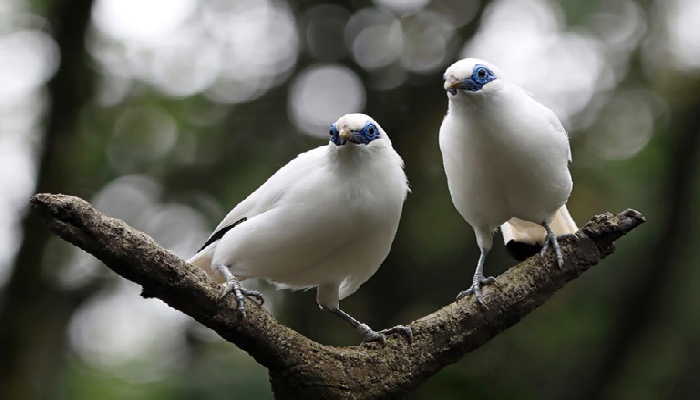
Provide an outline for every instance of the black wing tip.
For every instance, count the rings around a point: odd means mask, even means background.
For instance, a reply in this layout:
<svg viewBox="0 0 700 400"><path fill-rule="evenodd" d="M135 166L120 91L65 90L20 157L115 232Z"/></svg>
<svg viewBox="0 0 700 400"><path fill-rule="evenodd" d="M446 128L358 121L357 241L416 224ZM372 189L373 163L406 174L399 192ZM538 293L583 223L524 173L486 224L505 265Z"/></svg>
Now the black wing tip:
<svg viewBox="0 0 700 400"><path fill-rule="evenodd" d="M230 225L224 227L215 232L209 237L205 243L195 254L200 252L208 246L213 243L217 241L221 238L230 230L241 223L246 221L248 217L244 217Z"/></svg>
<svg viewBox="0 0 700 400"><path fill-rule="evenodd" d="M517 242L511 239L505 246L507 251L512 257L518 261L523 261L539 253L542 248L542 246L536 244L521 242Z"/></svg>

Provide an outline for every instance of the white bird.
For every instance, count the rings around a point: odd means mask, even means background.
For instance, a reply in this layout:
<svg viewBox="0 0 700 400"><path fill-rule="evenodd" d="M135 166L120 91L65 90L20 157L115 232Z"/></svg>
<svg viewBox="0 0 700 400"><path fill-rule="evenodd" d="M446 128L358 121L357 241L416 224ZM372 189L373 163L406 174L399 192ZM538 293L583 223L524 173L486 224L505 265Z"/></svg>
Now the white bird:
<svg viewBox="0 0 700 400"><path fill-rule="evenodd" d="M493 277L483 277L484 260L492 246L494 232L500 225L507 247L516 252L522 249L521 242L541 247L540 255L544 255L550 245L554 248L557 263L561 268L563 261L557 235L574 233L577 228L565 205L572 190L573 183L568 167L571 155L567 134L554 112L535 100L528 92L508 80L498 68L483 60L468 58L456 62L447 69L443 77L449 101L448 110L440 128L439 141L449 188L453 203L462 216L473 228L481 252L471 287L457 295L458 299L473 293L482 304L481 286L496 281Z"/></svg>
<svg viewBox="0 0 700 400"><path fill-rule="evenodd" d="M233 291L237 300L239 313L245 318L244 296L255 297L262 303L261 293L241 288L240 281L254 277L267 279L279 288L292 289L317 288L317 302L320 307L344 319L362 334L365 341L385 341L385 334L399 332L412 339L409 327L401 326L377 332L340 309L339 301L353 293L374 274L388 254L399 224L403 204L409 190L402 159L394 149L387 134L371 117L363 114L346 114L330 127L330 143L300 154L270 177L266 182L229 212L200 250L188 262L210 273L215 271L225 278L223 296Z"/></svg>

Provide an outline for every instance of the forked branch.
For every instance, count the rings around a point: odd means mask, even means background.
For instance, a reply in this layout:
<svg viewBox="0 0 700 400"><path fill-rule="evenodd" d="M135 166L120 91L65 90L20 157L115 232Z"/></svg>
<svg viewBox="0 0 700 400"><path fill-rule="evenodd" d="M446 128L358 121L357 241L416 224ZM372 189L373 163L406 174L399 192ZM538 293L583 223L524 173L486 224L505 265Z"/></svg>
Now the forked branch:
<svg viewBox="0 0 700 400"><path fill-rule="evenodd" d="M550 255L544 262L538 257L531 258L513 267L498 277L498 284L484 288L484 306L480 306L469 296L411 323L414 339L410 345L402 336L390 336L385 345L370 343L352 347L335 347L319 344L280 324L262 308L251 302L247 306L247 320L238 319L233 295L219 300L220 288L200 270L164 249L145 234L132 228L122 221L104 216L84 200L72 196L49 194L36 194L31 200L33 207L44 217L52 231L65 240L89 252L118 274L142 286L144 295L158 298L217 332L221 337L243 349L269 370L273 390L278 399L396 398L402 396L444 367L484 344L541 305L556 291L613 252L615 241L644 222L645 218L639 212L629 209L617 215L609 213L596 216L575 234L560 239L565 264L560 270Z"/></svg>

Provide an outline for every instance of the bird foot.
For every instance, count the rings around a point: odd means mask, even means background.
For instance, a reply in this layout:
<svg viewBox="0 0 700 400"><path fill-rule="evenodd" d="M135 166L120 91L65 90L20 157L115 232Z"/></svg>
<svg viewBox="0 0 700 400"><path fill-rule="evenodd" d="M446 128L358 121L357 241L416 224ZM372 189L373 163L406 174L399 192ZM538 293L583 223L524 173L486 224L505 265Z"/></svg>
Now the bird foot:
<svg viewBox="0 0 700 400"><path fill-rule="evenodd" d="M264 303L264 298L260 292L243 288L238 280L235 276L228 277L225 286L220 296L221 299L233 291L237 302L237 310L240 317L244 319L246 318L245 305L245 297L247 297L254 301L261 307Z"/></svg>
<svg viewBox="0 0 700 400"><path fill-rule="evenodd" d="M481 286L490 284L495 283L497 284L496 279L492 276L486 277L482 276L480 277L475 277L475 278L471 287L461 292L457 295L456 300L459 300L469 295L474 294L478 302L483 305L483 298L481 288Z"/></svg>
<svg viewBox="0 0 700 400"><path fill-rule="evenodd" d="M550 246L554 248L556 262L559 269L563 268L563 257L560 246L558 242L557 236L550 230L549 230L546 236L544 244L540 252L540 256L544 262L546 253Z"/></svg>
<svg viewBox="0 0 700 400"><path fill-rule="evenodd" d="M412 343L413 337L411 328L403 325L398 325L391 328L385 329L378 332L373 330L366 324L362 324L357 327L363 337L362 343L375 341L380 343L385 344L387 336L395 333L399 333L405 337L409 343Z"/></svg>

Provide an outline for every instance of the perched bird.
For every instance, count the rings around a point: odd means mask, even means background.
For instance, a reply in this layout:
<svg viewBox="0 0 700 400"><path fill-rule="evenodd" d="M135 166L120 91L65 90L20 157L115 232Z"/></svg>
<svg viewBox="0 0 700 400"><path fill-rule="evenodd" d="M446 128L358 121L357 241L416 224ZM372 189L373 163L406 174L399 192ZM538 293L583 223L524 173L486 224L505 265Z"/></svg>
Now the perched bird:
<svg viewBox="0 0 700 400"><path fill-rule="evenodd" d="M572 159L567 135L560 121L552 111L534 99L528 92L508 80L498 68L483 60L468 58L456 62L447 69L443 77L449 105L439 133L439 142L448 183L453 203L462 216L473 227L481 253L471 287L459 293L457 299L473 293L482 303L481 286L496 281L493 277L486 278L483 274L484 260L492 246L493 232L500 226L508 248L518 256L540 247L542 257L550 246L554 248L557 263L561 268L563 261L557 235L574 233L577 228L565 205L574 185L567 165Z"/></svg>
<svg viewBox="0 0 700 400"><path fill-rule="evenodd" d="M261 293L242 288L239 282L252 277L263 278L284 289L304 289L317 287L317 302L319 306L345 320L361 333L365 341L384 341L387 333L400 332L412 339L409 327L400 326L377 332L340 309L339 301L353 293L374 274L388 254L399 224L403 204L409 190L402 159L394 149L386 132L369 116L362 114L346 114L331 126L329 143L301 154L277 171L265 183L229 212L200 250L188 262L225 279L225 286L222 296L234 291L239 314L245 318L244 296L253 297L262 303Z"/></svg>

